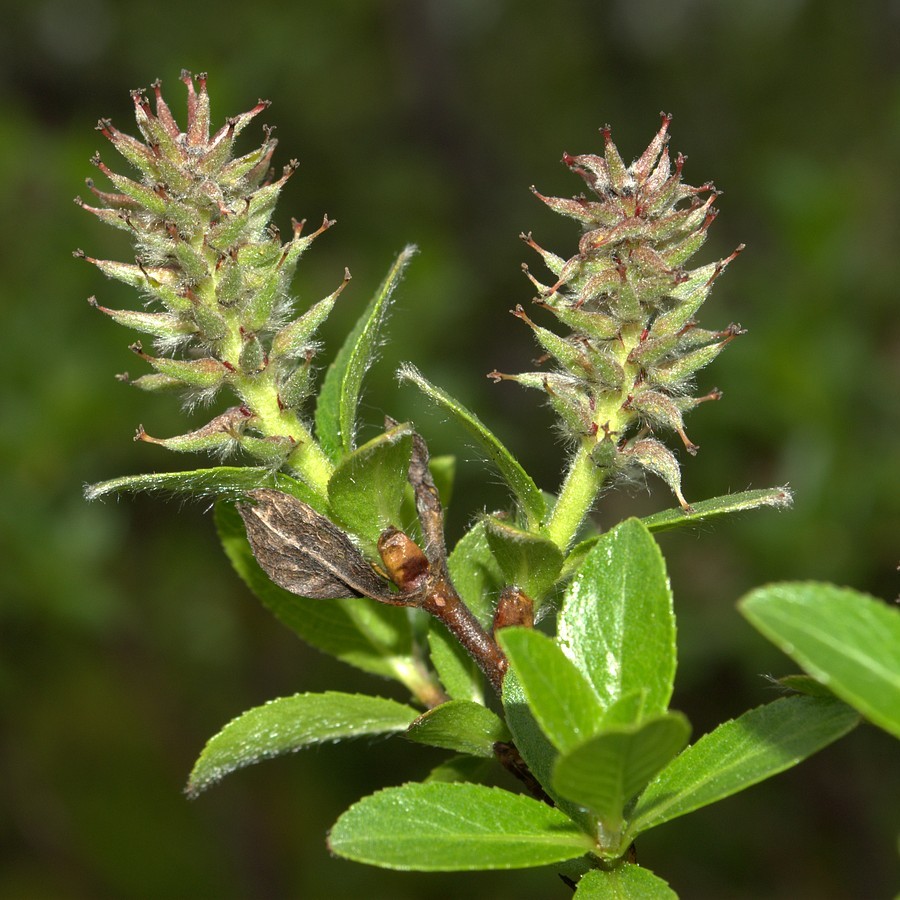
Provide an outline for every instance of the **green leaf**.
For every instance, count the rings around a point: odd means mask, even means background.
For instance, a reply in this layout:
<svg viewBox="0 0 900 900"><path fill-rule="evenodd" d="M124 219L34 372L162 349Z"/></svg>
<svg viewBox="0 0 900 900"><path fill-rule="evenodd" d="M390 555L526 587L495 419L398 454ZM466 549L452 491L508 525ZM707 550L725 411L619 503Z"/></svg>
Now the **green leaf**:
<svg viewBox="0 0 900 900"><path fill-rule="evenodd" d="M402 528L400 511L406 488L412 445L412 433L408 425L398 425L373 439L343 458L337 466L328 484L329 505L336 521L363 539L375 546L382 531L390 526Z"/></svg>
<svg viewBox="0 0 900 900"><path fill-rule="evenodd" d="M449 696L456 700L470 700L480 704L484 702L483 681L479 668L457 640L453 638L442 624L429 618L428 642L431 661L442 685Z"/></svg>
<svg viewBox="0 0 900 900"><path fill-rule="evenodd" d="M519 680L530 708L545 734L558 749L565 751L572 749L596 733L603 714L603 709L589 682L553 640L539 631L520 627L510 627L498 631L498 640Z"/></svg>
<svg viewBox="0 0 900 900"><path fill-rule="evenodd" d="M804 583L784 583L756 589L739 602L739 611L764 635L835 695L854 707L874 723L900 739L900 610L865 594L828 584Z"/></svg>
<svg viewBox="0 0 900 900"><path fill-rule="evenodd" d="M538 867L579 857L592 850L592 841L563 813L536 800L495 788L472 784L431 782L425 784L411 783L380 791L351 806L335 823L328 838L331 852L351 860L393 869L427 871L460 871Z"/></svg>
<svg viewBox="0 0 900 900"><path fill-rule="evenodd" d="M564 563L559 576L559 581L564 582L568 581L580 567L599 539L600 535L594 535L579 542L569 550L565 558Z"/></svg>
<svg viewBox="0 0 900 900"><path fill-rule="evenodd" d="M494 611L494 601L504 585L503 575L487 541L483 520L479 521L458 542L448 558L448 568L453 582L461 598L483 627L490 628Z"/></svg>
<svg viewBox="0 0 900 900"><path fill-rule="evenodd" d="M516 459L494 434L485 426L477 416L444 391L431 383L414 367L407 365L401 368L398 374L400 379L412 382L430 399L436 404L451 413L476 442L485 455L496 467L514 495L524 514L529 530L536 531L545 517L546 507L544 496Z"/></svg>
<svg viewBox="0 0 900 900"><path fill-rule="evenodd" d="M458 782L481 783L489 779L495 768L496 762L481 757L465 756L453 756L432 769L424 782Z"/></svg>
<svg viewBox="0 0 900 900"><path fill-rule="evenodd" d="M297 596L275 585L260 568L248 543L240 516L230 503L218 503L215 509L215 521L225 552L238 574L260 601L284 624L311 645L365 671L410 684L417 670L412 655L412 638L409 620L404 609L374 602L366 598L321 601Z"/></svg>
<svg viewBox="0 0 900 900"><path fill-rule="evenodd" d="M320 510L324 506L323 499L302 482L266 467L235 467L222 466L189 471L154 473L119 477L86 487L85 496L90 501L109 494L146 492L202 498L213 497L232 500L240 499L250 490L266 487L276 489L289 494Z"/></svg>
<svg viewBox="0 0 900 900"><path fill-rule="evenodd" d="M540 786L556 802L556 807L564 812L574 821L578 822L586 833L594 834L596 830L596 822L584 808L570 802L558 795L553 788L552 779L553 768L559 755L557 750L550 742L538 724L528 704L525 693L514 669L510 668L503 681L502 700L505 719L514 741L515 747Z"/></svg>
<svg viewBox="0 0 900 900"><path fill-rule="evenodd" d="M767 506L778 508L790 507L793 496L787 487L768 489L747 491L718 497L691 504L692 512L687 513L679 507L659 512L641 519L644 525L653 533L702 523L726 515Z"/></svg>
<svg viewBox="0 0 900 900"><path fill-rule="evenodd" d="M722 724L681 753L650 784L638 800L630 817L628 832L630 838L653 827L734 794L793 766L853 729L860 719L855 711L840 701L793 695L753 709L734 720Z"/></svg>
<svg viewBox="0 0 900 900"><path fill-rule="evenodd" d="M401 732L420 714L416 709L394 701L366 695L327 692L319 694L307 693L276 699L246 712L229 723L206 744L191 773L187 788L188 795L195 796L231 772L263 760L318 744L352 737Z"/></svg>
<svg viewBox="0 0 900 900"><path fill-rule="evenodd" d="M675 622L671 595L663 559L658 547L644 526L637 519L630 519L603 536L591 550L567 589L559 618L558 630L560 646L591 682L604 707L611 707L619 698L641 691L646 691L643 716L666 711L671 696L676 666Z"/></svg>
<svg viewBox="0 0 900 900"><path fill-rule="evenodd" d="M430 457L428 465L431 475L437 489L442 506L447 510L452 500L454 483L456 471L456 456L448 454Z"/></svg>
<svg viewBox="0 0 900 900"><path fill-rule="evenodd" d="M405 736L412 741L473 756L494 758L494 743L510 741L510 735L504 723L495 713L478 703L466 700L451 700L429 710L417 718L409 727Z"/></svg>
<svg viewBox="0 0 900 900"><path fill-rule="evenodd" d="M795 674L779 678L776 683L781 687L789 691L812 696L834 698L835 694L820 682L808 675Z"/></svg>
<svg viewBox="0 0 900 900"><path fill-rule="evenodd" d="M573 900L677 900L677 895L666 882L649 870L634 864L626 863L612 870L595 869L585 874L580 880Z"/></svg>
<svg viewBox="0 0 900 900"><path fill-rule="evenodd" d="M502 700L506 723L513 737L516 747L532 773L548 792L552 794L552 774L554 765L559 754L540 727L530 707L523 687L514 668L510 668L504 678L502 689Z"/></svg>
<svg viewBox="0 0 900 900"><path fill-rule="evenodd" d="M683 749L690 737L690 723L680 713L667 713L656 718L645 719L636 725L606 730L559 757L554 769L554 786L557 792L568 799L590 809L598 815L612 844L609 848L616 857L620 852L618 837L626 804L647 785L649 781Z"/></svg>
<svg viewBox="0 0 900 900"><path fill-rule="evenodd" d="M506 583L520 588L538 605L555 582L563 563L563 554L556 544L548 539L518 528L494 517L489 516L484 519L487 541L503 573Z"/></svg>
<svg viewBox="0 0 900 900"><path fill-rule="evenodd" d="M376 354L393 293L416 248L409 244L397 258L363 314L347 338L327 371L318 396L315 416L317 437L324 450L335 461L353 450L357 409L364 377Z"/></svg>

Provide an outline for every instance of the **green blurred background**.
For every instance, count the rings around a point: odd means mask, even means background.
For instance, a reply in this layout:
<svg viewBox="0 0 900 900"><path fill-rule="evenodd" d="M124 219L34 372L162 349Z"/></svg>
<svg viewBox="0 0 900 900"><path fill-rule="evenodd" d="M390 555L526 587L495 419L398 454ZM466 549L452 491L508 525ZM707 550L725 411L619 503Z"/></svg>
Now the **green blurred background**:
<svg viewBox="0 0 900 900"><path fill-rule="evenodd" d="M689 155L685 179L726 189L702 263L749 245L701 311L707 328L738 321L750 330L699 381L724 388L726 399L692 414L687 430L703 450L683 468L688 499L791 482L797 501L791 512L762 511L697 533L662 536L676 594L682 659L675 701L698 732L774 696L762 673L786 674L792 667L737 616L733 604L746 589L769 579L829 579L891 599L897 596L900 331L897 317L900 160L900 3L829 0L597 0L593 2L473 0L119 4L108 0L37 0L6 10L0 33L0 255L2 259L0 587L0 896L14 898L547 898L567 895L550 871L442 876L383 872L328 858L324 832L351 801L381 786L424 775L439 757L397 740L325 748L241 772L192 803L180 791L203 741L239 711L275 696L328 688L396 693L301 646L247 595L218 550L208 508L142 499L86 504L81 485L114 475L198 464L129 439L139 422L159 436L186 430L177 403L124 388L112 375L134 365L129 334L88 308L91 293L111 307L133 305L131 293L70 255L77 246L98 257L128 259L128 243L74 206L96 149L115 156L92 126L101 115L134 133L128 91L161 76L172 108L184 114L180 67L209 72L215 121L268 97L281 144L276 162L301 159L275 220L286 231L290 216L339 219L301 263L294 289L303 303L330 292L348 264L355 277L323 334L332 352L398 250L411 239L422 249L402 286L388 344L369 383L366 417L414 418L437 454L459 449L460 434L392 378L398 362L409 359L475 409L517 451L542 486L556 486L562 450L538 395L486 381L484 372L522 370L536 353L527 329L507 312L533 295L519 264L540 265L516 236L524 230L564 256L575 251L576 229L537 202L527 188L571 196L583 187L559 162L561 154L600 151L599 125L609 122L624 157L637 156L657 129L659 109L674 113L672 148ZM880 898L899 889L900 759L897 742L866 726L794 771L642 838L639 857L688 898ZM506 503L496 478L464 447L451 529L457 537L474 514ZM653 484L650 491L610 493L597 514L602 524L672 504Z"/></svg>

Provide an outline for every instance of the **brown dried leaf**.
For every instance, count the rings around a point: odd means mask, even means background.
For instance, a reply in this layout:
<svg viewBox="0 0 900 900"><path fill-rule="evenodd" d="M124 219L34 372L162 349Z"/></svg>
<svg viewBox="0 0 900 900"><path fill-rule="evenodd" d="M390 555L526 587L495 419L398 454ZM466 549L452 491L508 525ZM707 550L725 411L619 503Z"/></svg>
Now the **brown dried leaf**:
<svg viewBox="0 0 900 900"><path fill-rule="evenodd" d="M295 594L313 599L332 599L366 596L382 602L400 604L408 602L399 595L392 593L344 532L310 506L291 496L272 489L257 489L246 493L251 502L236 504L244 523L252 550L261 567L274 583Z"/></svg>

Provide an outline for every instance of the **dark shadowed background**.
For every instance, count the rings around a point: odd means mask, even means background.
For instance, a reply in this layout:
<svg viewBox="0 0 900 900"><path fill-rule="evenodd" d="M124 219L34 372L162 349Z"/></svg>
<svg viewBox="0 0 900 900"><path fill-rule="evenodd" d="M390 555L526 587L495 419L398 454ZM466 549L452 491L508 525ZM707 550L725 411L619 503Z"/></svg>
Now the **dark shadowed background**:
<svg viewBox="0 0 900 900"><path fill-rule="evenodd" d="M204 740L240 711L275 696L328 688L393 693L395 689L310 652L266 613L239 583L219 550L207 508L143 499L86 504L82 484L121 474L201 464L130 439L138 423L159 436L186 430L175 401L132 391L112 376L139 363L126 348L132 336L88 307L89 294L112 307L134 305L136 297L70 254L78 246L98 257L129 259L127 241L75 207L95 149L115 157L93 126L101 115L134 133L129 91L160 77L175 112L185 110L178 70L208 71L215 124L267 97L274 104L261 118L279 129L278 165L300 158L275 219L285 232L291 216L339 220L300 263L294 292L306 304L333 290L347 264L355 276L324 332L327 361L397 252L410 240L421 249L399 294L388 343L369 381L365 414L374 426L385 413L416 422L437 454L458 450L461 434L392 378L398 362L408 359L478 412L510 444L543 487L556 487L563 452L539 396L483 377L489 370L521 371L536 354L527 328L507 312L533 295L519 264L540 265L516 235L525 230L562 255L574 253L577 229L535 200L527 188L571 196L583 185L559 163L562 153L601 152L598 127L609 122L623 157L634 158L653 136L661 109L674 113L672 148L688 154L687 182L713 181L726 192L700 263L748 245L701 311L706 328L739 322L750 331L700 376L700 387L721 386L726 398L691 415L687 430L703 450L683 466L688 499L789 482L797 495L792 512L762 511L694 533L662 536L676 596L682 657L674 704L692 718L696 734L773 696L763 676L793 669L735 613L734 602L751 586L775 579L827 579L894 599L900 558L898 246L900 239L900 3L832 0L614 0L535 2L456 0L121 4L108 0L35 0L6 11L0 29L0 337L2 501L0 511L0 896L14 898L483 898L566 897L551 871L443 876L383 872L328 858L323 835L341 811L365 792L425 774L439 756L396 740L326 748L247 769L191 803L180 792ZM896 740L867 727L767 785L660 828L641 840L638 857L688 898L883 898L899 888L900 754ZM507 503L495 477L465 448L450 525L456 537L477 512ZM597 513L602 524L672 505L666 490L610 493Z"/></svg>

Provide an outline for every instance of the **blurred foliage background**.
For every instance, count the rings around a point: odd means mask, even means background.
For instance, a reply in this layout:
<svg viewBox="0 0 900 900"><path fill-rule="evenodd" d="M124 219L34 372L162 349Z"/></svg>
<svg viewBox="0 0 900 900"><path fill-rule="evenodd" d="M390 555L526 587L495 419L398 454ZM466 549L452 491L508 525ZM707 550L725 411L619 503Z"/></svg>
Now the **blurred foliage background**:
<svg viewBox="0 0 900 900"><path fill-rule="evenodd" d="M688 499L790 482L797 496L792 512L761 511L698 533L663 536L679 610L682 659L675 705L690 715L697 733L773 696L762 673L786 674L792 666L739 619L733 604L751 586L774 579L829 579L891 599L897 596L900 324L897 316L900 165L900 3L829 0L593 0L424 0L117 4L108 0L36 0L7 9L0 35L0 252L2 256L0 588L0 896L15 898L545 898L566 895L550 871L425 876L383 872L328 858L324 832L350 802L378 787L425 774L438 758L398 740L325 748L241 772L193 803L180 792L204 740L237 713L274 696L326 688L394 691L304 648L249 597L218 550L208 509L142 499L87 505L81 485L119 474L203 464L129 441L139 422L160 436L185 430L176 402L131 391L111 377L137 362L125 347L132 337L87 306L91 293L113 308L137 299L70 254L78 246L99 257L129 259L127 240L74 207L95 149L115 157L92 125L103 115L134 134L128 90L162 77L170 104L184 115L180 68L208 72L216 122L268 97L281 142L277 163L301 159L275 220L333 215L339 222L302 261L294 287L302 304L328 294L348 264L355 277L323 335L332 353L405 241L422 248L402 288L381 362L369 381L367 417L413 418L438 454L458 449L461 434L392 378L398 362L409 359L490 422L545 487L556 486L563 453L538 395L484 379L489 370L521 371L536 354L528 330L507 311L533 295L519 264L540 265L516 235L524 230L564 256L574 252L577 234L527 191L571 196L583 187L559 162L562 152L600 152L599 126L609 121L623 157L637 156L657 128L660 108L674 113L672 148L688 154L687 182L713 181L726 192L701 263L749 245L701 311L707 328L738 321L750 331L701 376L701 385L723 387L726 399L692 414L687 430L703 450L684 465ZM794 771L642 838L639 858L693 898L876 898L897 891L900 761L896 742L866 726ZM494 477L464 448L450 529L458 536L475 513L507 502ZM665 490L610 493L597 513L603 525L673 504Z"/></svg>

